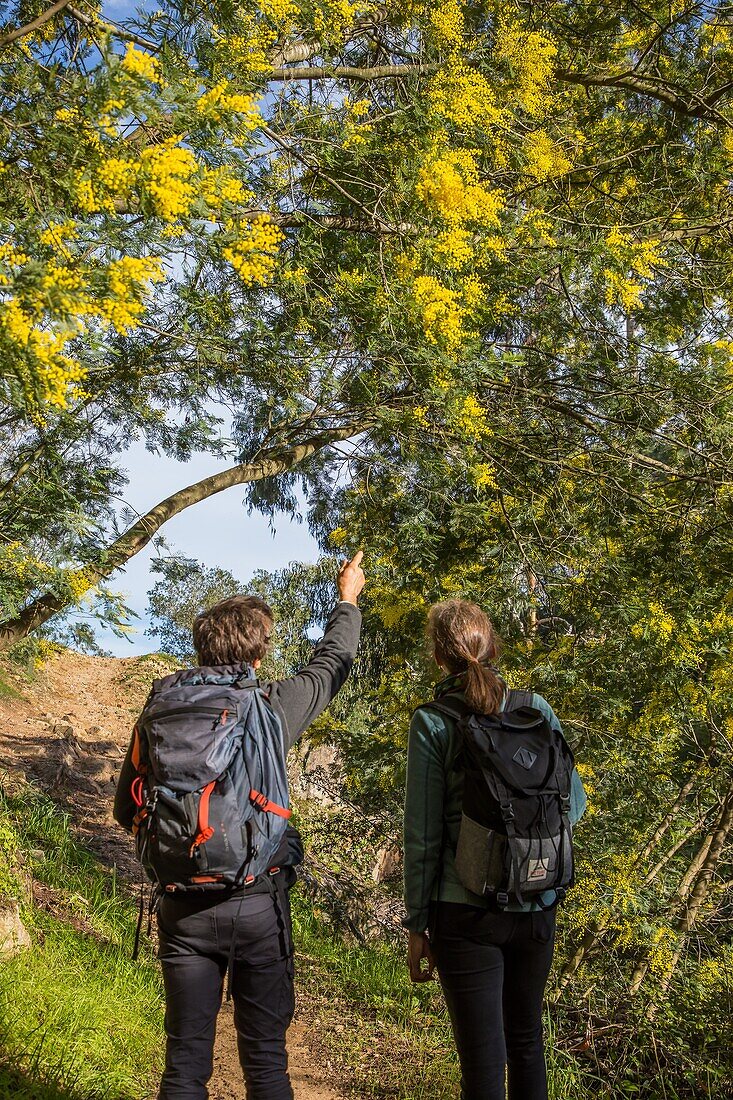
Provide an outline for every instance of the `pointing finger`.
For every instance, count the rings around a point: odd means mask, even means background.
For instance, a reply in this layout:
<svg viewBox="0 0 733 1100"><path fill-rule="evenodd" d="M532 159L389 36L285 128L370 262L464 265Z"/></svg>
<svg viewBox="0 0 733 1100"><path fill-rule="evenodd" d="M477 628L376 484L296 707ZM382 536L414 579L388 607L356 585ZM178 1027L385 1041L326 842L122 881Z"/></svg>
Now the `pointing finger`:
<svg viewBox="0 0 733 1100"><path fill-rule="evenodd" d="M350 564L355 566L359 566L363 558L363 550L359 550L352 559Z"/></svg>

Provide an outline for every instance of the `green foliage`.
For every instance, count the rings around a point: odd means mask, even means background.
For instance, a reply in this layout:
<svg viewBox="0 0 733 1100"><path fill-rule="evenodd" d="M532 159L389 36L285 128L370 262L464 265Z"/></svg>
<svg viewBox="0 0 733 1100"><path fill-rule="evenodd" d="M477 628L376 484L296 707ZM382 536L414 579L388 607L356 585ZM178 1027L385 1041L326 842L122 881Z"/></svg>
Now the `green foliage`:
<svg viewBox="0 0 733 1100"><path fill-rule="evenodd" d="M135 964L130 960L136 905L128 892L74 838L67 818L42 794L27 788L12 795L2 795L0 826L4 856L15 870L15 886L0 882L1 893L22 898L21 914L34 942L30 948L4 962L0 974L0 1095L43 1100L135 1100L152 1086L160 1056L162 993L157 965L148 954ZM29 882L35 882L35 902L29 894Z"/></svg>
<svg viewBox="0 0 733 1100"><path fill-rule="evenodd" d="M273 574L261 569L244 585L227 570L209 568L193 559L170 557L156 560L151 568L161 576L149 593L148 613L151 623L150 633L161 640L161 648L184 662L196 663L192 640L192 627L196 616L220 600L239 593L258 595L270 605L274 618L274 628L270 648L262 667L262 678L281 678L292 674L306 663L313 646L312 634L321 630L336 600L335 563L326 557L314 565L294 564Z"/></svg>

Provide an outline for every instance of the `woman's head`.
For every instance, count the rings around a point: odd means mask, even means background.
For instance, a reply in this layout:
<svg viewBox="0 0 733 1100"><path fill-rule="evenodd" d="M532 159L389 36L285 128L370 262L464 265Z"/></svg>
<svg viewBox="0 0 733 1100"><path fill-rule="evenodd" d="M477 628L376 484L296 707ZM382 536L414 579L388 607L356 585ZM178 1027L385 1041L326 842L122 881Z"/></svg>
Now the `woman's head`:
<svg viewBox="0 0 733 1100"><path fill-rule="evenodd" d="M504 684L493 667L499 652L499 640L489 618L479 606L469 601L453 599L433 605L429 611L428 630L437 663L451 674L464 673L464 694L469 705L478 713L488 714L495 713L501 705L505 690Z"/></svg>

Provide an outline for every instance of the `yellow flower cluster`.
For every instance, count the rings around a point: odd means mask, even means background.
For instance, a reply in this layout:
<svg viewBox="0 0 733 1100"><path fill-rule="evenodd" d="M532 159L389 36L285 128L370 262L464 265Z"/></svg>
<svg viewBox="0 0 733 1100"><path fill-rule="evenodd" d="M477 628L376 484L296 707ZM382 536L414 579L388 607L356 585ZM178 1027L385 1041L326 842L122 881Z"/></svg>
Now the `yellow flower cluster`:
<svg viewBox="0 0 733 1100"><path fill-rule="evenodd" d="M654 274L654 267L662 265L666 262L659 250L659 241L634 242L630 236L615 227L606 235L605 244L612 258L617 264L619 268L605 268L603 273L606 281L606 302L610 305L619 303L625 311L630 311L640 307L644 286L638 279L651 279Z"/></svg>
<svg viewBox="0 0 733 1100"><path fill-rule="evenodd" d="M556 42L548 35L538 31L529 31L519 23L505 16L498 23L494 52L496 58L508 64L516 84L516 93L520 106L531 116L542 116L552 107L554 100L551 90L551 84L557 52Z"/></svg>
<svg viewBox="0 0 733 1100"><path fill-rule="evenodd" d="M444 47L455 49L463 44L465 25L462 3L458 0L438 0L438 3L429 3L425 5L428 11L430 21L437 43Z"/></svg>
<svg viewBox="0 0 733 1100"><path fill-rule="evenodd" d="M472 244L472 233L458 225L453 225L437 237L435 244L435 254L438 259L442 260L446 267L453 270L457 270L464 266L472 257L474 250Z"/></svg>
<svg viewBox="0 0 733 1100"><path fill-rule="evenodd" d="M486 288L478 276L473 273L463 279L462 286L462 293L464 302L469 309L474 309L485 301L486 293Z"/></svg>
<svg viewBox="0 0 733 1100"><path fill-rule="evenodd" d="M641 307L642 303L643 285L607 267L603 272L606 283L605 299L608 305L619 304L626 313Z"/></svg>
<svg viewBox="0 0 733 1100"><path fill-rule="evenodd" d="M348 536L348 532L343 526L339 526L330 532L328 537L331 544L336 547L340 547L345 543Z"/></svg>
<svg viewBox="0 0 733 1100"><path fill-rule="evenodd" d="M48 574L52 572L51 568L41 560L29 554L28 549L19 540L0 543L0 573L21 583L37 579L39 574Z"/></svg>
<svg viewBox="0 0 733 1100"><path fill-rule="evenodd" d="M286 22L290 22L294 19L298 12L298 5L292 0L260 0L259 5L264 16L279 25Z"/></svg>
<svg viewBox="0 0 733 1100"><path fill-rule="evenodd" d="M347 95L342 102L345 110L344 127L344 133L342 144L344 148L354 148L366 143L368 135L372 129L370 123L362 120L369 115L370 107L370 101L366 99L351 101Z"/></svg>
<svg viewBox="0 0 733 1100"><path fill-rule="evenodd" d="M191 181L193 176L200 170L194 152L180 145L180 137L173 136L158 144L144 149L138 159L108 156L91 172L78 171L75 180L76 201L83 212L91 214L100 212L115 213L117 199L126 200L134 193L151 204L154 214L170 222L188 214L196 197L196 189Z"/></svg>
<svg viewBox="0 0 733 1100"><path fill-rule="evenodd" d="M667 973L672 963L674 952L678 942L678 935L670 926L662 925L656 929L651 938L650 949L650 968L652 973L660 977Z"/></svg>
<svg viewBox="0 0 733 1100"><path fill-rule="evenodd" d="M222 254L232 265L245 285L264 284L274 271L279 246L284 237L283 233L270 219L268 215L261 215L251 222L240 226L230 221L226 228L232 231L238 230L238 235L232 244L222 249Z"/></svg>
<svg viewBox="0 0 733 1100"><path fill-rule="evenodd" d="M498 191L489 189L479 182L478 168L474 154L467 150L445 150L432 155L420 169L416 191L419 197L448 222L473 222L484 225L499 226L499 213L504 207L503 195Z"/></svg>
<svg viewBox="0 0 733 1100"><path fill-rule="evenodd" d="M487 463L482 463L473 467L471 471L472 479L477 489L482 490L495 490L499 488L497 480L495 467Z"/></svg>
<svg viewBox="0 0 733 1100"><path fill-rule="evenodd" d="M71 254L66 242L74 240L77 234L77 226L75 220L67 220L63 222L50 221L47 227L39 236L40 243L51 248L65 258L69 259Z"/></svg>
<svg viewBox="0 0 733 1100"><path fill-rule="evenodd" d="M102 131L109 136L117 136L118 131L115 122L114 115L124 110L125 105L123 101L119 99L112 99L105 103L97 120L97 124Z"/></svg>
<svg viewBox="0 0 733 1100"><path fill-rule="evenodd" d="M224 167L215 169L204 169L201 181L201 195L212 210L219 208L223 202L239 206L244 206L254 201L254 193L245 187L229 168Z"/></svg>
<svg viewBox="0 0 733 1100"><path fill-rule="evenodd" d="M156 213L166 221L173 221L189 213L195 197L195 189L190 180L199 168L194 152L179 146L180 137L173 136L160 144L143 150L140 158L137 184L153 201Z"/></svg>
<svg viewBox="0 0 733 1100"><path fill-rule="evenodd" d="M416 278L413 284L413 294L419 309L426 338L432 345L443 345L450 352L455 352L465 338L463 323L464 312L462 308L458 292L442 285L433 276L421 275Z"/></svg>
<svg viewBox="0 0 733 1100"><path fill-rule="evenodd" d="M648 607L648 618L632 625L630 632L633 637L638 639L648 633L663 642L669 642L677 632L677 625L675 620L657 601L651 601Z"/></svg>
<svg viewBox="0 0 733 1100"><path fill-rule="evenodd" d="M0 334L14 346L12 354L16 357L20 354L26 357L26 361L33 366L38 382L41 400L55 407L63 407L66 403L68 387L83 378L84 372L79 364L64 354L65 345L77 332L76 328L54 332L36 327L34 317L22 307L15 297L0 303Z"/></svg>
<svg viewBox="0 0 733 1100"><path fill-rule="evenodd" d="M47 304L52 305L53 312L67 316L82 312L78 294L83 289L83 279L79 273L66 265L53 262L48 265L40 283L43 298Z"/></svg>
<svg viewBox="0 0 733 1100"><path fill-rule="evenodd" d="M138 169L137 163L131 160L110 156L99 166L96 172L96 180L102 188L119 196L126 195L137 181Z"/></svg>
<svg viewBox="0 0 733 1100"><path fill-rule="evenodd" d="M534 209L527 212L520 226L519 240L536 241L549 247L557 247L557 241L553 233L554 227L552 221L542 211Z"/></svg>
<svg viewBox="0 0 733 1100"><path fill-rule="evenodd" d="M10 241L0 246L0 267L4 267L10 271L27 263L29 258L27 254L23 252ZM7 274L0 270L0 287L10 285L11 279L10 274Z"/></svg>
<svg viewBox="0 0 733 1100"><path fill-rule="evenodd" d="M453 57L429 82L427 93L429 102L436 113L460 127L486 129L501 124L505 113L497 106L495 96L489 83L483 75L465 65L459 57Z"/></svg>
<svg viewBox="0 0 733 1100"><path fill-rule="evenodd" d="M108 294L100 303L100 313L118 332L123 333L133 327L144 310L145 298L149 291L151 283L162 281L164 277L161 261L158 257L145 258L124 257L110 264L107 270Z"/></svg>
<svg viewBox="0 0 733 1100"><path fill-rule="evenodd" d="M388 629L398 625L423 602L423 597L416 592L407 590L399 593L389 593L389 599L377 599L377 613L383 624ZM373 591L372 594L373 600L377 593Z"/></svg>
<svg viewBox="0 0 733 1100"><path fill-rule="evenodd" d="M538 130L527 135L522 146L525 158L525 169L528 175L538 181L543 181L563 174L570 170L572 163L562 148L552 140L544 130Z"/></svg>
<svg viewBox="0 0 733 1100"><path fill-rule="evenodd" d="M455 418L457 426L466 436L472 439L479 439L493 433L487 421L487 414L486 410L473 395L468 395L464 400Z"/></svg>
<svg viewBox="0 0 733 1100"><path fill-rule="evenodd" d="M90 570L78 569L74 570L70 569L64 571L63 578L70 593L72 599L74 603L78 603L94 584L94 575Z"/></svg>
<svg viewBox="0 0 733 1100"><path fill-rule="evenodd" d="M133 43L128 43L125 54L121 62L121 67L129 74L140 77L151 82L158 81L160 73L159 62L147 52L137 49Z"/></svg>
<svg viewBox="0 0 733 1100"><path fill-rule="evenodd" d="M317 37L327 43L338 43L342 41L346 33L357 17L374 6L358 0L318 0L313 0L312 15L312 26Z"/></svg>
<svg viewBox="0 0 733 1100"><path fill-rule="evenodd" d="M252 132L261 124L262 119L252 96L229 92L229 80L223 79L213 86L199 98L196 107L197 112L205 116L209 121L218 122L230 114L241 116L240 121L241 128L246 132Z"/></svg>

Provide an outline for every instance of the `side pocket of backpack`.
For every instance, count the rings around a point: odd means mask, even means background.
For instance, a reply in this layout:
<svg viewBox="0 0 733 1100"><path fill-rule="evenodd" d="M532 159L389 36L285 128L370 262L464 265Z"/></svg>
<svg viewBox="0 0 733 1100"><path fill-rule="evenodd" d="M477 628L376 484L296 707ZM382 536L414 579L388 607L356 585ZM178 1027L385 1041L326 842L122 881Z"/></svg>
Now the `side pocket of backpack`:
<svg viewBox="0 0 733 1100"><path fill-rule="evenodd" d="M196 838L200 792L178 793L160 785L157 789L157 803L150 832L148 858L159 880L165 883L182 881L194 871L206 870L208 865L205 848L200 845L192 852L192 842Z"/></svg>
<svg viewBox="0 0 733 1100"><path fill-rule="evenodd" d="M507 841L506 836L478 823L463 813L461 821L457 845L455 864L458 875L463 885L473 893L480 895L500 889L505 875L505 853Z"/></svg>

